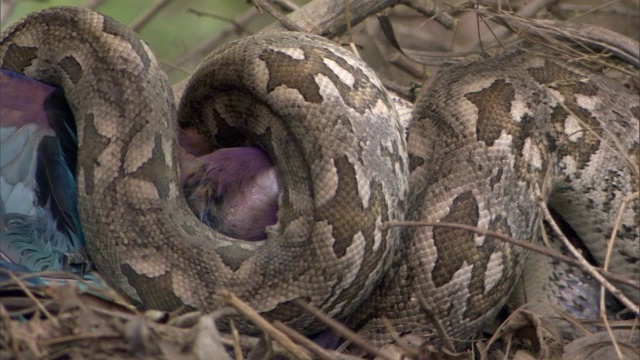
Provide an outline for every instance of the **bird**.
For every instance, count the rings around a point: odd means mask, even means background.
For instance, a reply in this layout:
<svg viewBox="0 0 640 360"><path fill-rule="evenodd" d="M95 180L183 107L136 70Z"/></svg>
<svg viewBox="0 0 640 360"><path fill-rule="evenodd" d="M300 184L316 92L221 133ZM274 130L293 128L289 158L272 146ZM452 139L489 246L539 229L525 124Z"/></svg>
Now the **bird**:
<svg viewBox="0 0 640 360"><path fill-rule="evenodd" d="M38 272L48 270L65 270L81 274L90 269L85 250L86 242L78 212L76 180L77 140L73 113L61 89L2 68L0 72L0 267L16 272ZM213 149L202 135L192 129L179 129L177 134L182 190L186 200L193 212L203 223L232 238L249 241L266 240L268 227L276 223L279 193L276 169L265 151L256 146Z"/></svg>

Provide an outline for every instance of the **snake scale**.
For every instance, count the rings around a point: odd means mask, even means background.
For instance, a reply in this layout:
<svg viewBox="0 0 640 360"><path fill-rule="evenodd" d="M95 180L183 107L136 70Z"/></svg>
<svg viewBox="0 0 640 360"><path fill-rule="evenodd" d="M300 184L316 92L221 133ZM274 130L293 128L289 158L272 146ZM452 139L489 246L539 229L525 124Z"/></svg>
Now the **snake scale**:
<svg viewBox="0 0 640 360"><path fill-rule="evenodd" d="M408 219L465 224L503 233L518 239L535 239L539 231L539 196L572 225L593 252L600 254L612 232L615 217L625 197L638 189L639 126L640 106L637 96L616 82L575 65L517 50L479 62L464 63L440 72L418 98L407 136L387 92L371 69L349 52L320 37L299 33L256 35L224 45L205 59L192 76L176 113L170 86L149 48L130 30L109 17L78 8L54 8L31 14L2 32L0 40L0 66L63 88L76 119L79 143L78 164L79 210L91 258L102 275L139 307L172 310L184 305L208 312L223 305L214 294L221 289L231 290L270 320L277 319L309 334L322 326L291 302L301 298L335 318L351 318L369 338L382 339L386 335L379 317L387 316L401 333L433 334L433 326L415 298L424 297L431 313L453 339L467 339L504 304L521 271L526 252L490 236L437 227L401 228L384 226L387 221ZM178 184L176 125L204 134L216 148L259 143L276 165L280 189L278 223L269 229L266 242L245 242L226 237L201 224L187 206ZM624 209L611 262L613 270L625 274L637 273L640 254L637 224L639 211L637 200ZM637 304L637 293L628 291Z"/></svg>

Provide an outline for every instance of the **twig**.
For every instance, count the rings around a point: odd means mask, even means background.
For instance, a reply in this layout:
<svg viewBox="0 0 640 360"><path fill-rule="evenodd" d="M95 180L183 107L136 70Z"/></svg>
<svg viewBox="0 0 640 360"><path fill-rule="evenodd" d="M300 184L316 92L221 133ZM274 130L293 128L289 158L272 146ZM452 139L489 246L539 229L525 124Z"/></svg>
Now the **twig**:
<svg viewBox="0 0 640 360"><path fill-rule="evenodd" d="M329 317L313 306L299 299L293 301L295 304L319 319L331 329L340 335L348 339L369 353L386 360L393 360L394 358L386 352L373 346L371 343L358 334L354 332L341 323Z"/></svg>
<svg viewBox="0 0 640 360"><path fill-rule="evenodd" d="M324 349L303 335L292 329L285 324L279 321L275 321L273 324L275 327L284 333L295 341L302 345L306 348L314 355L319 359L328 360L332 360L335 358Z"/></svg>
<svg viewBox="0 0 640 360"><path fill-rule="evenodd" d="M94 9L101 5L106 0L85 0L84 3L83 7L89 8L90 9Z"/></svg>
<svg viewBox="0 0 640 360"><path fill-rule="evenodd" d="M133 30L137 32L144 26L162 9L173 0L157 0L154 4L150 6L147 10L133 21L129 26Z"/></svg>
<svg viewBox="0 0 640 360"><path fill-rule="evenodd" d="M618 211L610 239L608 240L607 250L603 267L606 272L609 267L610 261L618 231L622 218L622 216L627 205L632 201L638 199L639 193L635 192L623 200ZM606 313L605 298L605 290L604 285L601 284L600 297L600 316L605 325L605 328L610 338L619 359L623 358L621 350L617 340L614 335L608 320L608 317Z"/></svg>
<svg viewBox="0 0 640 360"><path fill-rule="evenodd" d="M534 0L526 5L516 12L517 16L525 18L533 17L537 12L551 5L558 0ZM487 48L491 48L501 41L499 39L505 39L510 35L510 30L504 27L497 29L493 32L493 37L484 44Z"/></svg>
<svg viewBox="0 0 640 360"><path fill-rule="evenodd" d="M555 221L549 211L543 198L539 195L538 203L543 215L557 236L580 264L580 267L595 279L610 292L625 306L637 316L640 315L640 308L635 304L625 295L605 278L602 275L597 268L589 263L582 255L578 249L574 247L564 234ZM541 194L538 188L536 193Z"/></svg>
<svg viewBox="0 0 640 360"><path fill-rule="evenodd" d="M289 0L272 0L272 3L286 11L291 12L298 10L300 7L296 4L293 2Z"/></svg>
<svg viewBox="0 0 640 360"><path fill-rule="evenodd" d="M348 0L344 0L345 8L345 12L347 27L347 32L346 32L352 52L359 58L361 57L354 42L353 37L351 24L350 5L349 7L350 1Z"/></svg>
<svg viewBox="0 0 640 360"><path fill-rule="evenodd" d="M242 14L231 21L232 26L221 32L216 36L202 43L199 47L172 61L175 66L179 68L185 68L187 63L193 61L198 61L203 58L212 51L223 44L237 37L241 34L249 34L251 33L247 26L259 16L261 15L255 7L250 7L247 11ZM197 10L190 9L194 14Z"/></svg>
<svg viewBox="0 0 640 360"><path fill-rule="evenodd" d="M266 12L278 20L284 27L286 29L290 31L296 31L316 33L315 32L312 25L306 22L294 21L289 18L279 9L274 6L267 0L252 0L252 2L260 11L264 11Z"/></svg>
<svg viewBox="0 0 640 360"><path fill-rule="evenodd" d="M529 41L561 53L562 50L577 57L585 55L569 45L576 45L588 54L599 55L593 50L610 52L620 59L636 67L640 66L640 47L637 41L621 35L611 30L590 25L575 23L526 19L512 14L500 12L494 13L482 9L477 12L506 27ZM601 64L605 66L612 66L609 64Z"/></svg>
<svg viewBox="0 0 640 360"><path fill-rule="evenodd" d="M53 316L33 294L29 288L25 285L23 281L19 278L12 272L8 272L9 275L30 299L35 303L38 308L53 324L55 326L59 328L60 326L58 319Z"/></svg>
<svg viewBox="0 0 640 360"><path fill-rule="evenodd" d="M435 315L435 313L433 310L422 296L418 294L414 294L418 303L423 310L423 312L432 324L437 332L440 338L443 342L446 349L451 352L455 354L455 347L452 342L445 328L440 321Z"/></svg>
<svg viewBox="0 0 640 360"><path fill-rule="evenodd" d="M239 33L250 34L250 31L246 27L232 19L222 16L207 12L201 11L193 8L189 8L185 11L188 13L203 17L208 17L228 23L234 26Z"/></svg>
<svg viewBox="0 0 640 360"><path fill-rule="evenodd" d="M289 20L299 24L309 23L317 30L313 32L326 37L333 37L344 33L347 28L347 23L344 13L344 7L342 2L333 0L315 0L296 11L288 15ZM398 4L401 0L379 0L375 1L367 0L350 0L351 25L355 26L368 17L377 13L387 8ZM280 23L275 23L262 30L265 32L276 32L286 30Z"/></svg>
<svg viewBox="0 0 640 360"><path fill-rule="evenodd" d="M455 19L450 15L444 11L439 8L437 4L430 0L401 0L400 3L415 10L424 15L430 17L429 21L430 20L435 20L446 28L448 29L452 29L455 27L456 23Z"/></svg>
<svg viewBox="0 0 640 360"><path fill-rule="evenodd" d="M241 347L240 339L240 335L236 327L234 322L230 319L230 325L231 335L234 341L233 346L234 353L235 357L236 360L243 360L243 355Z"/></svg>
<svg viewBox="0 0 640 360"><path fill-rule="evenodd" d="M307 352L291 341L291 339L277 329L246 303L238 298L236 295L227 290L220 290L216 294L221 300L241 313L258 327L286 349L297 358L302 359L307 359L311 360L311 358Z"/></svg>
<svg viewBox="0 0 640 360"><path fill-rule="evenodd" d="M382 315L381 320L383 326L393 340L393 342L397 345L411 358L416 358L420 355L419 350L415 348L410 346L400 335L395 328L389 319Z"/></svg>
<svg viewBox="0 0 640 360"><path fill-rule="evenodd" d="M15 6L17 2L17 0L1 0L0 3L0 27L4 28L6 24L7 19L11 16L15 8Z"/></svg>
<svg viewBox="0 0 640 360"><path fill-rule="evenodd" d="M470 231L481 235L493 237L516 245L545 255L550 256L573 265L580 266L580 264L577 260L546 247L537 245L530 242L512 238L500 233L483 229L468 225L442 222L436 223L432 223L416 221L390 221L385 224L392 227L403 226L415 226L440 227ZM640 285L620 274L610 272L606 272L601 269L596 269L600 274L606 278L626 285L640 290Z"/></svg>

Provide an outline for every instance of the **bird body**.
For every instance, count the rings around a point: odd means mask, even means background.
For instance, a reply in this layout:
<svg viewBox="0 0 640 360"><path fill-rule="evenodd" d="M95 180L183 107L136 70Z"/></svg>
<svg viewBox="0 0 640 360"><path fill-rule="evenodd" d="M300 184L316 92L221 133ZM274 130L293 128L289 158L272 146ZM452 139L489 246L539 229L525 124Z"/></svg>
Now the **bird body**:
<svg viewBox="0 0 640 360"><path fill-rule="evenodd" d="M70 109L59 89L8 71L2 70L0 77L1 82L0 101L0 260L19 265L30 271L37 271L62 269L64 254L71 253L83 247L84 241L78 215L75 179L75 123Z"/></svg>
<svg viewBox="0 0 640 360"><path fill-rule="evenodd" d="M85 245L78 213L75 181L77 141L73 115L60 89L6 70L0 71L0 264L13 270L34 271L76 269L71 263L75 253L81 252ZM266 238L266 227L276 222L278 187L275 169L265 152L255 147L242 147L213 151L198 133L179 131L181 178L185 196L195 215L206 224L230 236L244 240L260 240Z"/></svg>

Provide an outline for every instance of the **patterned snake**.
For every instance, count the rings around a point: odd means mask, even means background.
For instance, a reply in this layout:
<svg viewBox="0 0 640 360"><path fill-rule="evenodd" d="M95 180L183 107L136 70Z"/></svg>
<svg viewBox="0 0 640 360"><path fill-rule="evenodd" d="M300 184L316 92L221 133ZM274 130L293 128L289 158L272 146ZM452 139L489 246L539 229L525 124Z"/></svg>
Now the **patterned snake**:
<svg viewBox="0 0 640 360"><path fill-rule="evenodd" d="M173 310L183 305L208 311L223 305L215 295L221 288L231 290L265 316L311 334L322 326L291 302L302 298L335 318L351 317L371 339L383 332L379 317L386 315L401 333L431 334L434 328L415 298L422 297L451 338L466 339L502 306L519 276L527 252L490 236L438 227L401 228L384 226L387 221L409 219L464 224L498 232L520 239L535 239L539 231L539 197L573 226L600 262L623 198L638 189L639 124L640 108L637 97L618 83L574 65L516 50L484 61L464 63L442 71L417 100L407 138L391 100L375 73L353 54L320 37L298 33L257 35L227 44L208 56L191 77L176 115L170 85L150 50L133 32L109 17L78 8L54 8L29 15L1 33L0 66L63 88L76 118L79 142L78 165L79 208L90 256L103 276L139 307ZM248 242L231 239L204 226L189 210L179 187L175 130L177 125L205 135L216 148L259 143L276 165L280 189L278 223L269 229L267 241ZM638 201L624 208L611 263L616 272L630 274L638 271Z"/></svg>

